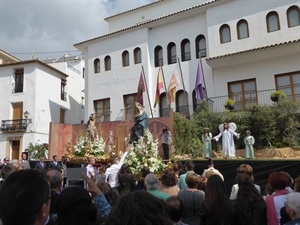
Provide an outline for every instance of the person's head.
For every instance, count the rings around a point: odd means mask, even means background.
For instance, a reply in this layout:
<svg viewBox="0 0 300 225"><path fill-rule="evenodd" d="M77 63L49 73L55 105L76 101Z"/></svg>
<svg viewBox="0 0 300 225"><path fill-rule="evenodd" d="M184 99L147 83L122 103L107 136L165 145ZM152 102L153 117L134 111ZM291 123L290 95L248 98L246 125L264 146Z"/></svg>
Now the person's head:
<svg viewBox="0 0 300 225"><path fill-rule="evenodd" d="M40 162L43 163L45 159L42 155L39 159Z"/></svg>
<svg viewBox="0 0 300 225"><path fill-rule="evenodd" d="M112 206L114 205L118 198L117 194L113 190L110 185L110 184L105 181L102 181L98 183L97 184L98 187L104 195L109 204Z"/></svg>
<svg viewBox="0 0 300 225"><path fill-rule="evenodd" d="M96 220L97 216L97 209L92 200L87 190L81 187L77 186L73 186L65 189L60 194L57 199L57 220L58 224L63 225L89 225L93 224Z"/></svg>
<svg viewBox="0 0 300 225"><path fill-rule="evenodd" d="M198 174L194 173L190 172L192 173L188 173L185 180L188 188L198 188L198 186L200 182L200 176Z"/></svg>
<svg viewBox="0 0 300 225"><path fill-rule="evenodd" d="M17 168L18 171L21 167L21 165L19 161L20 160L14 159L10 161L9 164L10 165L11 165Z"/></svg>
<svg viewBox="0 0 300 225"><path fill-rule="evenodd" d="M143 166L141 170L141 175L142 177L146 177L147 175L151 173L149 167L145 166Z"/></svg>
<svg viewBox="0 0 300 225"><path fill-rule="evenodd" d="M62 156L61 162L62 161L64 163L68 162L67 161L67 157L66 156Z"/></svg>
<svg viewBox="0 0 300 225"><path fill-rule="evenodd" d="M168 204L169 211L169 215L171 220L175 223L179 222L181 219L183 215L183 209L184 211L182 200L176 196L170 196L166 201L167 206Z"/></svg>
<svg viewBox="0 0 300 225"><path fill-rule="evenodd" d="M229 128L228 123L224 122L226 123L223 123L223 128L228 130Z"/></svg>
<svg viewBox="0 0 300 225"><path fill-rule="evenodd" d="M251 134L251 132L252 131L248 130L244 133L246 133L246 136L250 136Z"/></svg>
<svg viewBox="0 0 300 225"><path fill-rule="evenodd" d="M219 198L216 196L227 196L227 192L225 184L221 177L219 175L213 174L215 175L211 175L207 180L206 185L206 197L211 198L215 198L213 199Z"/></svg>
<svg viewBox="0 0 300 225"><path fill-rule="evenodd" d="M12 174L12 173L17 171L17 167L16 167L12 165L6 165L2 168L1 172L1 176L3 180L7 179L10 174Z"/></svg>
<svg viewBox="0 0 300 225"><path fill-rule="evenodd" d="M201 190L205 192L206 186L207 178L201 175L198 177L200 177L199 181L200 179L197 189Z"/></svg>
<svg viewBox="0 0 300 225"><path fill-rule="evenodd" d="M213 167L214 165L213 159L211 158L209 158L207 162L208 166L209 167Z"/></svg>
<svg viewBox="0 0 300 225"><path fill-rule="evenodd" d="M108 220L108 225L120 225L124 224L137 225L145 224L152 225L150 224L161 225L172 225L173 223L169 217L166 203L147 192L140 190L141 191L130 192L129 194L125 195L119 199L114 207L113 207Z"/></svg>
<svg viewBox="0 0 300 225"><path fill-rule="evenodd" d="M166 169L161 177L161 181L165 186L170 187L175 186L177 182L176 179L176 175L174 170L172 169Z"/></svg>
<svg viewBox="0 0 300 225"><path fill-rule="evenodd" d="M145 178L145 184L147 189L150 190L158 189L158 178L155 174L152 173L148 174Z"/></svg>
<svg viewBox="0 0 300 225"><path fill-rule="evenodd" d="M164 133L168 131L168 128L166 127L164 127L163 130Z"/></svg>
<svg viewBox="0 0 300 225"><path fill-rule="evenodd" d="M284 171L282 171L280 172L286 176L287 186L285 187L291 187L294 182L293 178L290 176L290 174Z"/></svg>
<svg viewBox="0 0 300 225"><path fill-rule="evenodd" d="M91 165L95 165L96 161L95 162L95 157L91 156L89 157L88 158L88 163Z"/></svg>
<svg viewBox="0 0 300 225"><path fill-rule="evenodd" d="M119 174L126 174L131 173L130 167L125 163L123 164L122 165L119 171Z"/></svg>
<svg viewBox="0 0 300 225"><path fill-rule="evenodd" d="M117 156L113 156L115 157L111 157L110 161L112 165L113 164L118 164L120 160L121 159Z"/></svg>
<svg viewBox="0 0 300 225"><path fill-rule="evenodd" d="M275 190L281 190L285 189L288 185L289 184L286 175L284 173L276 171L269 174L268 179L268 183L270 184L271 188Z"/></svg>
<svg viewBox="0 0 300 225"><path fill-rule="evenodd" d="M21 158L23 159L21 160L27 160L27 153L26 152L22 152Z"/></svg>
<svg viewBox="0 0 300 225"><path fill-rule="evenodd" d="M44 174L37 170L21 170L13 173L6 179L2 186L0 194L0 218L2 221L3 225L19 224L26 225L44 225L48 216L50 207L50 186L48 180Z"/></svg>
<svg viewBox="0 0 300 225"><path fill-rule="evenodd" d="M48 178L51 188L52 189L59 189L62 183L62 174L57 170L49 170L46 175L47 175L47 180Z"/></svg>
<svg viewBox="0 0 300 225"><path fill-rule="evenodd" d="M250 178L251 176L251 178L254 183L253 168L248 164L241 164L237 169L237 174L244 173L248 175Z"/></svg>
<svg viewBox="0 0 300 225"><path fill-rule="evenodd" d="M193 171L195 167L194 162L191 160L189 160L185 162L185 166L187 171Z"/></svg>
<svg viewBox="0 0 300 225"><path fill-rule="evenodd" d="M206 127L203 129L204 134L205 133L209 133L210 131L210 129Z"/></svg>
<svg viewBox="0 0 300 225"><path fill-rule="evenodd" d="M300 176L299 176L295 179L294 184L294 191L296 192L300 192Z"/></svg>
<svg viewBox="0 0 300 225"><path fill-rule="evenodd" d="M292 193L290 193L286 195L286 199L285 208L287 213L293 220L299 218L300 218L300 193L296 192Z"/></svg>
<svg viewBox="0 0 300 225"><path fill-rule="evenodd" d="M10 158L9 157L5 157L3 160L4 165L5 164L8 164L10 162Z"/></svg>
<svg viewBox="0 0 300 225"><path fill-rule="evenodd" d="M53 157L53 161L55 161L56 163L57 159L57 155L53 155L52 159Z"/></svg>

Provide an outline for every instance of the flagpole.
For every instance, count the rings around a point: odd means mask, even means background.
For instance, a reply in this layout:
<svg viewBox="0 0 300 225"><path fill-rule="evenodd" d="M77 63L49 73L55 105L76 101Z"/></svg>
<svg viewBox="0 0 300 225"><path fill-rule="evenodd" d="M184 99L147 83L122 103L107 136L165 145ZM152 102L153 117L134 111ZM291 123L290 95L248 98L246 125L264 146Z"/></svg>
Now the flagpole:
<svg viewBox="0 0 300 225"><path fill-rule="evenodd" d="M188 112L188 116L190 119L190 115L188 103L188 99L184 83L182 72L180 63L179 58L178 56L178 63L181 76L183 88L184 89L184 93L186 102L186 107Z"/></svg>
<svg viewBox="0 0 300 225"><path fill-rule="evenodd" d="M142 64L142 71L145 84L146 90L147 95L150 108L151 116L153 118L152 106L151 105L149 94L147 84L145 77L144 68Z"/></svg>
<svg viewBox="0 0 300 225"><path fill-rule="evenodd" d="M160 66L160 67L162 74L164 86L166 95L166 100L167 98L167 93L168 95L167 91L167 88L165 80L164 72L163 71L162 66ZM167 101L168 102L169 110L170 112L171 106L170 105L172 104Z"/></svg>
<svg viewBox="0 0 300 225"><path fill-rule="evenodd" d="M205 97L207 105L208 105L208 98L206 85L205 80L204 71L203 73L203 68L202 64L200 50L198 54L199 58L199 62L201 66L202 75L203 79L204 88L205 92Z"/></svg>

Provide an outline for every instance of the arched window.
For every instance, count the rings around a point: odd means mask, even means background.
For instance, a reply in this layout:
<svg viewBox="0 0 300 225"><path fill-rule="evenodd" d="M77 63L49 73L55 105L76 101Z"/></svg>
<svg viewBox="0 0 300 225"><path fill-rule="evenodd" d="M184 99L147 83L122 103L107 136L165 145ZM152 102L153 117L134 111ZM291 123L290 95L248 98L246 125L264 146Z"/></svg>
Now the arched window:
<svg viewBox="0 0 300 225"><path fill-rule="evenodd" d="M94 72L96 73L100 73L100 59L98 58L94 60Z"/></svg>
<svg viewBox="0 0 300 225"><path fill-rule="evenodd" d="M300 24L300 16L299 7L295 6L291 6L287 11L287 15L288 27L290 27L299 26Z"/></svg>
<svg viewBox="0 0 300 225"><path fill-rule="evenodd" d="M155 67L163 66L163 50L161 46L156 46L154 50L155 63Z"/></svg>
<svg viewBox="0 0 300 225"><path fill-rule="evenodd" d="M231 41L231 36L230 29L229 25L225 24L221 26L219 31L220 35L220 42L222 43L226 43Z"/></svg>
<svg viewBox="0 0 300 225"><path fill-rule="evenodd" d="M134 63L137 64L141 63L141 49L139 48L135 48L134 51Z"/></svg>
<svg viewBox="0 0 300 225"><path fill-rule="evenodd" d="M266 18L267 26L267 30L268 32L272 32L275 31L280 30L279 19L278 13L273 11L273 12L268 13Z"/></svg>
<svg viewBox="0 0 300 225"><path fill-rule="evenodd" d="M111 69L111 57L110 56L106 56L104 59L105 63L105 71L110 71Z"/></svg>
<svg viewBox="0 0 300 225"><path fill-rule="evenodd" d="M175 43L171 42L172 43L169 43L167 47L168 59L168 64L173 64L177 62L176 46Z"/></svg>
<svg viewBox="0 0 300 225"><path fill-rule="evenodd" d="M188 118L189 118L188 104L186 101L186 99L188 99L187 93L182 90L180 90L176 92L176 112L179 112L184 115Z"/></svg>
<svg viewBox="0 0 300 225"><path fill-rule="evenodd" d="M128 51L124 51L122 54L122 59L123 67L129 66L129 52Z"/></svg>
<svg viewBox="0 0 300 225"><path fill-rule="evenodd" d="M199 53L201 58L203 57L206 57L207 53L206 52L206 41L204 36L202 35L198 35L195 40L196 52L196 58L199 58Z"/></svg>
<svg viewBox="0 0 300 225"><path fill-rule="evenodd" d="M190 41L188 39L184 39L183 41L182 39L181 46L181 53L182 61L186 61L191 60L191 56Z"/></svg>
<svg viewBox="0 0 300 225"><path fill-rule="evenodd" d="M244 20L240 20L237 24L237 31L238 39L242 39L250 37L249 36L248 22L247 21L243 19Z"/></svg>
<svg viewBox="0 0 300 225"><path fill-rule="evenodd" d="M169 115L169 106L167 101L166 92L165 92L161 94L159 98L160 98L159 105L159 113L160 117L168 117Z"/></svg>

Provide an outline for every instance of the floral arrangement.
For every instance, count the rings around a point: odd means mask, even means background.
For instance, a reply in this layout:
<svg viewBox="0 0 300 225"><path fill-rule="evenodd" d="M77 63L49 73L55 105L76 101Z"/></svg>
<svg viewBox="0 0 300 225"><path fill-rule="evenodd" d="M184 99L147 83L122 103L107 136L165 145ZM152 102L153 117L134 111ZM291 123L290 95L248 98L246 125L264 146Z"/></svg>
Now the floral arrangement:
<svg viewBox="0 0 300 225"><path fill-rule="evenodd" d="M105 150L106 142L102 137L99 137L98 134L94 140L90 140L87 135L81 135L81 137L80 135L76 141L76 143L74 146L74 155L79 156L84 156L87 154L93 155L96 156L101 156L105 154Z"/></svg>
<svg viewBox="0 0 300 225"><path fill-rule="evenodd" d="M141 169L145 166L147 166L152 173L158 173L164 171L167 167L167 166L162 160L158 153L158 140L153 140L153 137L151 133L148 129L146 129L143 137L140 137L138 143L134 143L131 150L126 158L125 162L130 168L134 175L135 174L141 174Z"/></svg>
<svg viewBox="0 0 300 225"><path fill-rule="evenodd" d="M224 106L225 108L230 110L234 109L235 103L235 101L233 99L229 98L228 98L225 103Z"/></svg>

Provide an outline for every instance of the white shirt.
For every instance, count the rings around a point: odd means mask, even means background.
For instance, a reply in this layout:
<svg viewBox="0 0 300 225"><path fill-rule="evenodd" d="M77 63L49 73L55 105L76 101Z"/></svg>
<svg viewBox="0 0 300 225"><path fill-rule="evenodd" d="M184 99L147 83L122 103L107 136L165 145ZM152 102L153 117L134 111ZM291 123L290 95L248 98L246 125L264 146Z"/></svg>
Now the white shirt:
<svg viewBox="0 0 300 225"><path fill-rule="evenodd" d="M118 173L121 167L124 163L126 157L128 153L129 152L125 152L122 156L118 164L113 164L108 168L106 169L105 174L106 178L105 179L110 185L112 188L120 186L118 180Z"/></svg>
<svg viewBox="0 0 300 225"><path fill-rule="evenodd" d="M237 195L239 188L238 184L236 184L232 186L232 188L230 196L230 200L235 200L237 197ZM254 184L255 187L260 194L261 192L261 190L259 185Z"/></svg>
<svg viewBox="0 0 300 225"><path fill-rule="evenodd" d="M95 173L95 169L93 165L89 164L86 166L87 172L87 177L91 178L90 172L93 176L97 175Z"/></svg>

